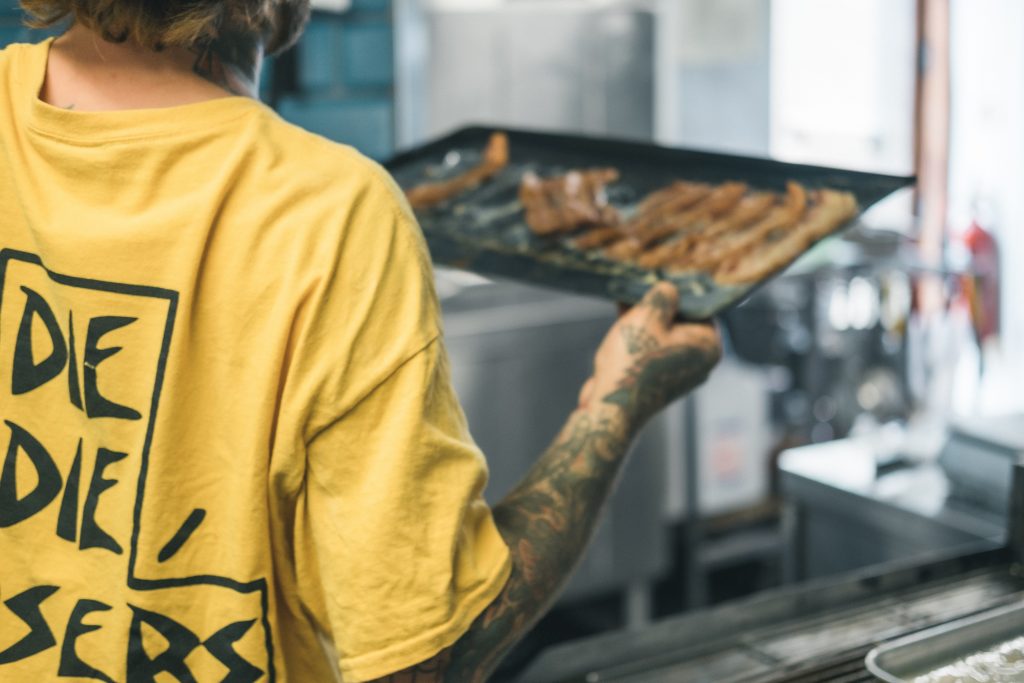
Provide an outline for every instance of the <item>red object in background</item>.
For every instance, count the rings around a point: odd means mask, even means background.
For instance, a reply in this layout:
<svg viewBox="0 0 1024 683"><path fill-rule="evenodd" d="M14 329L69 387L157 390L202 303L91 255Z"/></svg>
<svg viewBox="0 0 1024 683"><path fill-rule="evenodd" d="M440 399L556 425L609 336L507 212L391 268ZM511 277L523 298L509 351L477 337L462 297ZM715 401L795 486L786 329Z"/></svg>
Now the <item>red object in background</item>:
<svg viewBox="0 0 1024 683"><path fill-rule="evenodd" d="M998 335L1000 326L1000 274L998 245L993 235L974 220L961 239L971 255L970 265L973 276L965 285L965 293L970 301L972 318L979 341Z"/></svg>

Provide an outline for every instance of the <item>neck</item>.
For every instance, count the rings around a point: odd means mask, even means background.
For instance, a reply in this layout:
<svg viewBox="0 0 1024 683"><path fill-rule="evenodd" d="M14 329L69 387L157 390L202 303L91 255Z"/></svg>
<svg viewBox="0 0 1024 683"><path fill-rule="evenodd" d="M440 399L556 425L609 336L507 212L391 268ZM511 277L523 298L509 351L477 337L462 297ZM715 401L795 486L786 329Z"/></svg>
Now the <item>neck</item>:
<svg viewBox="0 0 1024 683"><path fill-rule="evenodd" d="M258 37L239 33L226 33L216 40L205 43L192 50L195 60L192 67L195 74L235 95L257 98L259 77L263 54L263 43Z"/></svg>
<svg viewBox="0 0 1024 683"><path fill-rule="evenodd" d="M129 42L117 43L106 41L97 33L81 25L75 25L53 42L41 98L58 106L98 110L173 106L233 95L257 98L259 74L263 55L262 41L257 37L229 34L190 49L171 48L155 51Z"/></svg>

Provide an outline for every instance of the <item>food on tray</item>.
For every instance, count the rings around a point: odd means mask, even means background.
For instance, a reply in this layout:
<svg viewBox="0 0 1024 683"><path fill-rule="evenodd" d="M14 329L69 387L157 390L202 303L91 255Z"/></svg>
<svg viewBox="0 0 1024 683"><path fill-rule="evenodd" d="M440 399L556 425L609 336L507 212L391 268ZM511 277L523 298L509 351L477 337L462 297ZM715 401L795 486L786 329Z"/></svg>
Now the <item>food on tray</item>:
<svg viewBox="0 0 1024 683"><path fill-rule="evenodd" d="M732 181L719 184L677 181L644 197L629 219L620 220L617 213L608 206L604 191L606 184L617 180L617 173L610 171L577 171L545 181L531 173L525 174L519 191L529 225L536 234L545 236L587 228L568 237L569 247L608 260L679 273L706 272L723 285L751 283L761 280L786 266L816 241L827 236L856 215L858 207L853 194L827 189L809 191L799 183L789 182L785 194L753 190L744 183Z"/></svg>
<svg viewBox="0 0 1024 683"><path fill-rule="evenodd" d="M448 200L478 186L496 175L509 164L509 147L507 135L503 133L493 133L485 150L480 164L453 178L445 181L425 183L407 190L406 196L413 208L420 209L429 208Z"/></svg>
<svg viewBox="0 0 1024 683"><path fill-rule="evenodd" d="M757 239L745 241L743 247L725 254L715 267L714 278L718 283L729 284L756 282L783 268L820 239L826 236L855 216L858 210L857 202L851 194L832 190L819 190L811 194L811 208L801 212L794 225L793 214L769 230L764 230L757 234Z"/></svg>
<svg viewBox="0 0 1024 683"><path fill-rule="evenodd" d="M642 215L625 228L625 237L605 249L605 255L612 260L626 261L638 259L651 245L666 240L674 241L689 235L698 234L715 219L732 210L742 198L747 189L746 184L730 182L701 192L693 203L674 205L676 212L670 212L666 209L674 204L670 201L665 203L653 217ZM696 195L691 193L687 200Z"/></svg>
<svg viewBox="0 0 1024 683"><path fill-rule="evenodd" d="M679 212L689 208L706 197L712 190L711 186L701 183L693 183L680 181L650 195L641 203L632 219L624 224L612 224L599 226L574 238L572 243L575 248L582 250L594 249L632 238L637 240L643 239L642 235L658 229L666 220Z"/></svg>
<svg viewBox="0 0 1024 683"><path fill-rule="evenodd" d="M562 176L543 180L533 172L524 173L520 187L519 197L526 211L526 220L531 229L540 236L572 231L585 226L610 226L619 223L618 211L609 204L605 187L619 178L617 169L604 168L581 171L572 171Z"/></svg>
<svg viewBox="0 0 1024 683"><path fill-rule="evenodd" d="M746 250L759 244L766 236L794 225L802 218L807 208L807 193L804 187L798 183L790 182L787 186L787 193L783 196L778 196L766 213L757 220L738 229L720 235L719 239L704 243L701 250L690 258L688 265L698 268L707 268L720 262L725 256Z"/></svg>
<svg viewBox="0 0 1024 683"><path fill-rule="evenodd" d="M773 193L757 192L750 194L739 201L734 210L722 217L717 219L698 233L687 235L679 239L670 240L655 248L647 251L636 260L642 267L653 268L664 267L687 258L694 264L697 250L705 249L722 235L748 226L765 215L777 199Z"/></svg>
<svg viewBox="0 0 1024 683"><path fill-rule="evenodd" d="M596 227L575 238L572 242L573 246L578 249L583 250L595 249L611 242L621 239L625 234L620 225L608 225Z"/></svg>
<svg viewBox="0 0 1024 683"><path fill-rule="evenodd" d="M635 207L620 212L609 200L607 188L621 178L616 168L591 168L543 178L531 169L522 174L517 195L532 233L550 240L551 247L572 250L591 259L661 270L670 275L706 274L721 286L754 284L787 266L816 241L830 234L856 215L859 207L853 194L830 189L808 189L797 182L788 182L785 193L757 190L740 181L715 183L678 180L645 196ZM505 133L493 133L478 165L449 180L422 184L407 191L408 200L417 210L432 207L481 185L503 171L509 165L509 145Z"/></svg>
<svg viewBox="0 0 1024 683"><path fill-rule="evenodd" d="M634 217L629 223L629 232L640 232L653 226L669 217L694 206L709 196L714 188L710 185L705 183L695 183L678 181L674 183L668 188L653 193L640 204ZM672 194L662 194L670 191Z"/></svg>

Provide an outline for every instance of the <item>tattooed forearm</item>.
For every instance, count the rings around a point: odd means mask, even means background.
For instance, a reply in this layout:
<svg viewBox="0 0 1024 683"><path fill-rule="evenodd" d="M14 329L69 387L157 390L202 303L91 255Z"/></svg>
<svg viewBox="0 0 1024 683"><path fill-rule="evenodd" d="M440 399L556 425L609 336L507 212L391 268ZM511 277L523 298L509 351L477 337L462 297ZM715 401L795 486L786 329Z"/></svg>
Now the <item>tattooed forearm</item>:
<svg viewBox="0 0 1024 683"><path fill-rule="evenodd" d="M696 387L706 379L710 370L708 350L686 346L661 348L645 357L644 362L634 365L616 391L603 398L604 402L617 405L631 415L634 424L641 425L683 391Z"/></svg>
<svg viewBox="0 0 1024 683"><path fill-rule="evenodd" d="M620 468L628 446L628 430L624 414L611 406L604 406L594 411L577 411L521 484L494 508L494 517L512 555L512 573L501 593L454 646L424 664L380 680L374 683L475 683L485 681L505 654L545 612L581 557Z"/></svg>
<svg viewBox="0 0 1024 683"><path fill-rule="evenodd" d="M197 58L193 68L196 74L236 95L256 97L258 92L258 73L263 50L261 37L246 33L225 31L221 36L214 40L204 42L194 48Z"/></svg>
<svg viewBox="0 0 1024 683"><path fill-rule="evenodd" d="M579 411L573 415L555 442L533 468L527 478L494 509L495 519L512 553L513 565L512 575L498 599L485 611L469 631L455 646L446 681L484 681L501 658L547 609L583 554L624 458L628 445L628 427L621 411L605 408L595 411Z"/></svg>
<svg viewBox="0 0 1024 683"><path fill-rule="evenodd" d="M501 593L448 652L451 660L429 682L476 683L486 680L500 660L550 606L585 551L622 466L633 434L657 411L704 380L718 358L720 347L713 326L673 324L676 303L671 286L657 286L632 310L622 316L597 353L594 375L581 391L580 404L550 448L541 457L522 482L493 511L495 521L512 555L512 573Z"/></svg>

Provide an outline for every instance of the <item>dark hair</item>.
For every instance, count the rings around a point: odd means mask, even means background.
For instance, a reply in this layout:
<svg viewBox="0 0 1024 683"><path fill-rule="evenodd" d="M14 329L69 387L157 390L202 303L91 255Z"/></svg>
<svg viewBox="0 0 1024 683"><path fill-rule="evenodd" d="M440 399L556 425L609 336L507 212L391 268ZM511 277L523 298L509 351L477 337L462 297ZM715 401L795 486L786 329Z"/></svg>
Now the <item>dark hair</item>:
<svg viewBox="0 0 1024 683"><path fill-rule="evenodd" d="M268 54L275 54L291 46L301 34L309 15L309 0L20 0L20 5L29 15L29 25L41 28L51 26L69 18L99 32L104 38L116 42L130 41L154 49L170 46L193 47L215 39L225 32L252 34L262 37Z"/></svg>

